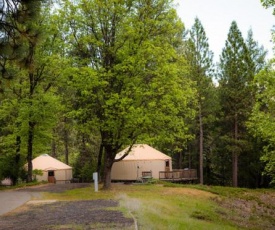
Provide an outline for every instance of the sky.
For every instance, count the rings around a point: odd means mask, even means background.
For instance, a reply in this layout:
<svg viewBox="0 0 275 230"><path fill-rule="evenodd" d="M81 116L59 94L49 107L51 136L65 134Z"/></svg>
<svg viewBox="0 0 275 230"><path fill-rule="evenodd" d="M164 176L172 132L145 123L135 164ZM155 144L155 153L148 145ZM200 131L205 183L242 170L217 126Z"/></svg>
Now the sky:
<svg viewBox="0 0 275 230"><path fill-rule="evenodd" d="M231 23L234 19L237 23L238 27L242 32L242 36L246 39L248 30L252 28L254 39L268 51L267 58L272 58L274 54L272 50L273 45L271 41L271 30L275 22L275 16L272 15L272 9L265 9L261 4L260 0L175 0L174 2L178 4L176 8L178 13L185 25L185 29L191 29L194 23L195 17L198 17L202 24L209 40L208 40L210 48L214 53L214 61L219 62L219 57L225 44Z"/></svg>

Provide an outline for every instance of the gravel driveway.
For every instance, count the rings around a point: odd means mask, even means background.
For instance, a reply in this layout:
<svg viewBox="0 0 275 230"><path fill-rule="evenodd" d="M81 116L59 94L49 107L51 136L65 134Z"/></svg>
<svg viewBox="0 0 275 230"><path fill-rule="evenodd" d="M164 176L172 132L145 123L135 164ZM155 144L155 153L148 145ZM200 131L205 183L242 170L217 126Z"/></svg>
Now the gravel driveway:
<svg viewBox="0 0 275 230"><path fill-rule="evenodd" d="M0 217L0 229L25 230L50 229L88 229L134 229L134 220L131 218L126 218L123 213L115 209L119 206L118 201L110 200L83 200L81 201L61 201L44 203L29 202L14 211L1 216ZM20 191L29 192L60 192L78 187L90 186L90 184L69 184L65 185L49 185L22 189L17 191L20 196Z"/></svg>

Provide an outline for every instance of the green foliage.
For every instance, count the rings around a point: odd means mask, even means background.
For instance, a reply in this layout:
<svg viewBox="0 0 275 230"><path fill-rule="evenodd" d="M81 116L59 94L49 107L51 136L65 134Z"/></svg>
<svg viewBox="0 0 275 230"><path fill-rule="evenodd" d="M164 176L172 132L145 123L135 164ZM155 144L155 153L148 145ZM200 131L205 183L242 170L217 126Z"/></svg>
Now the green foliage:
<svg viewBox="0 0 275 230"><path fill-rule="evenodd" d="M105 152L107 161L105 165L109 171L116 154L124 145L133 144L143 134L151 135L164 141L172 143L175 139L184 140L187 136L185 119L193 117L193 110L188 107L194 98L194 92L191 87L191 82L183 76L185 63L183 59L178 55L175 48L180 44L183 26L176 14L169 1L156 1L150 2L144 1L142 5L136 1L126 2L109 1L105 2L95 0L93 1L81 1L73 3L64 0L63 9L59 11L59 16L66 19L63 26L70 53L74 60L74 66L67 73L67 78L71 80L71 84L76 90L76 109L72 114L83 126L83 132L87 133L91 130L100 133ZM167 133L166 130L173 130Z"/></svg>
<svg viewBox="0 0 275 230"><path fill-rule="evenodd" d="M271 177L271 186L275 187L275 151L273 145L272 145L271 149L268 145L265 149L264 147L264 154L261 158L261 159L265 164L265 174Z"/></svg>
<svg viewBox="0 0 275 230"><path fill-rule="evenodd" d="M17 160L16 159L17 155L11 153L7 154L2 152L0 154L0 180L4 179L5 178L10 178L15 186L21 178L21 180L24 180L26 178L26 174L24 168L23 170L24 163L25 163L23 159Z"/></svg>
<svg viewBox="0 0 275 230"><path fill-rule="evenodd" d="M196 90L196 96L198 103L194 105L196 112L196 118L191 127L192 133L196 134L194 140L189 142L189 151L197 160L197 152L199 152L199 173L200 183L204 184L204 177L203 173L204 169L204 162L208 157L206 153L206 149L211 147L208 144L207 139L210 139L212 133L210 130L214 120L211 118L215 113L217 108L217 100L214 100L216 92L214 84L212 80L214 71L213 60L213 53L209 49L208 39L200 21L197 17L194 24L189 32L187 42L186 40L185 56L190 66L189 77L194 81Z"/></svg>
<svg viewBox="0 0 275 230"><path fill-rule="evenodd" d="M275 1L273 0L261 0L262 5L266 8L269 8L275 6ZM273 15L275 15L275 9L273 9Z"/></svg>
<svg viewBox="0 0 275 230"><path fill-rule="evenodd" d="M273 108L272 100L274 93L271 89L272 82L261 84L259 79L252 85L252 78L264 67L266 51L254 41L252 31L249 31L247 39L243 39L236 23L232 23L226 45L221 57L219 86L215 86L212 81L213 74L212 53L209 49L208 40L201 22L196 18L194 25L187 34L173 7L173 2L169 0L153 1L116 1L85 0L69 1L39 1L3 0L0 5L0 177L11 176L16 182L19 177L26 178L21 171L27 157L30 164L31 159L38 154L49 152L55 157L59 157L75 166L75 175L89 180L94 170L99 168L101 158L106 160L103 165L110 169L116 153L127 145L137 142L150 144L173 156L176 167L196 167L203 164L205 183L230 184L231 160L230 153L235 152L240 159L239 166L239 173L243 186L254 186L261 181L259 175L265 165L267 175L274 177ZM258 98L249 125L253 138L247 131L246 121L252 110L256 93ZM233 127L237 115L238 137L234 138ZM273 7L274 1L261 1L265 7ZM199 150L201 156L199 164L198 154ZM60 5L52 7L52 3Z"/></svg>
<svg viewBox="0 0 275 230"><path fill-rule="evenodd" d="M34 177L34 181L36 181L36 176L42 176L43 175L43 171L38 169L34 169L32 173L33 177Z"/></svg>
<svg viewBox="0 0 275 230"><path fill-rule="evenodd" d="M239 29L236 22L232 22L225 45L221 56L219 88L220 92L220 99L222 111L222 116L221 123L222 128L220 137L222 148L225 154L232 154L232 162L229 157L229 163L233 162L232 172L233 184L236 186L238 178L238 169L243 170L243 168L238 168L240 156L245 161L244 155L247 154L253 155L259 146L252 145L257 140L253 140L247 131L246 122L252 110L255 100L255 88L252 83L253 81L253 77L262 69L265 64L265 59L266 53L253 39L253 35L251 31L248 34L247 42L245 42ZM252 157L257 161L257 158ZM258 154L258 160L260 157Z"/></svg>
<svg viewBox="0 0 275 230"><path fill-rule="evenodd" d="M262 138L266 143L263 149L263 155L261 159L265 164L265 170L266 174L272 178L272 184L275 184L275 155L274 151L275 145L274 130L275 126L275 119L274 115L275 109L274 97L275 93L275 83L274 72L271 67L259 73L255 79L254 83L257 88L257 92L256 96L257 100L254 107L249 121L247 124L249 128L253 135Z"/></svg>
<svg viewBox="0 0 275 230"><path fill-rule="evenodd" d="M33 148L38 154L49 149L49 141L52 137L51 135L52 129L55 125L60 105L55 86L57 77L62 69L59 56L56 52L54 44L55 37L48 23L50 9L50 5L42 4L42 1L17 1L17 12L7 15L6 21L12 25L13 33L9 33L10 38L3 44L13 51L7 54L1 59L2 63L3 73L10 77L3 76L5 86L4 95L5 99L0 105L1 115L0 119L4 121L6 125L4 126L0 135L3 141L2 144L5 154L16 154L16 158L28 159L28 180L32 179L31 161L33 157ZM10 111L10 115L5 111Z"/></svg>

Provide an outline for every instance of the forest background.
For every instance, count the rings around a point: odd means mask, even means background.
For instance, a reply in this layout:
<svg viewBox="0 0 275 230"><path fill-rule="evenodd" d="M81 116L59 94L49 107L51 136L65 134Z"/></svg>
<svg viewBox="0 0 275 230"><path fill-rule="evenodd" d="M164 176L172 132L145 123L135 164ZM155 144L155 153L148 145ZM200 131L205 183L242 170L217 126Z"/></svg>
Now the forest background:
<svg viewBox="0 0 275 230"><path fill-rule="evenodd" d="M173 158L173 168L198 168L200 184L227 185L255 188L273 186L275 182L275 119L275 90L274 60L266 60L266 50L255 40L251 29L244 38L239 29L236 20L232 22L218 64L214 65L212 52L209 48L208 39L203 27L203 23L197 17L192 28L185 28L171 0L112 0L108 1L92 0L61 1L33 0L3 0L0 5L0 178L11 177L14 183L22 180L33 181L32 159L38 155L46 153L73 166L74 176L84 181L91 181L93 172L99 171L106 189L111 187L111 169L117 153L124 148L139 143L146 143L164 152ZM263 7L274 7L275 0L262 0ZM27 164L27 173L23 168Z"/></svg>

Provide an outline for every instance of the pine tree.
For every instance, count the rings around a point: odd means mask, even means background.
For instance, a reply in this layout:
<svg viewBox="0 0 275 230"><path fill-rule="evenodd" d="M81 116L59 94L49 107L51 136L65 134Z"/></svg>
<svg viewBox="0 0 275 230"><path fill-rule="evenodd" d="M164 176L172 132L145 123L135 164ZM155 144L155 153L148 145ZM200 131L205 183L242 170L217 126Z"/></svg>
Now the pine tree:
<svg viewBox="0 0 275 230"><path fill-rule="evenodd" d="M12 13L8 13L4 23L7 28L3 28L6 31L11 28L2 45L6 48L6 52L1 60L2 76L6 83L5 102L0 106L0 110L4 110L5 106L13 110L12 117L9 122L10 132L9 134L14 138L15 142L8 141L8 135L2 137L7 141L3 143L6 150L13 145L15 146L15 164L25 154L28 162L28 176L27 181L32 181L32 162L35 146L37 153L47 148L45 142L50 136L49 131L54 123L56 118L56 113L59 102L55 94L55 89L53 86L61 67L58 56L54 50L54 37L48 23L49 7L41 1L22 1L13 1L15 4Z"/></svg>
<svg viewBox="0 0 275 230"><path fill-rule="evenodd" d="M254 101L253 91L251 85L256 69L255 63L252 59L252 51L247 46L235 21L233 21L229 31L227 40L220 59L220 77L219 84L221 103L223 115L222 122L222 131L223 133L222 138L224 145L224 154L231 153L232 157L232 186L238 186L238 160L239 156L248 146L246 135L246 128L245 123L251 111Z"/></svg>
<svg viewBox="0 0 275 230"><path fill-rule="evenodd" d="M187 42L186 58L191 68L190 71L190 78L194 81L196 85L198 105L197 109L197 121L194 130L195 133L199 133L199 137L194 140L199 144L199 161L200 183L203 184L204 180L203 170L204 168L203 163L205 154L204 143L204 139L205 135L204 130L207 117L211 114L210 107L213 109L213 105L211 102L212 99L211 94L213 93L214 85L212 81L213 71L213 53L209 49L208 39L206 35L205 31L199 19L197 17L193 26L189 32L189 38Z"/></svg>

